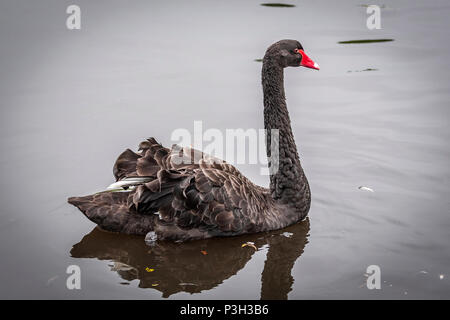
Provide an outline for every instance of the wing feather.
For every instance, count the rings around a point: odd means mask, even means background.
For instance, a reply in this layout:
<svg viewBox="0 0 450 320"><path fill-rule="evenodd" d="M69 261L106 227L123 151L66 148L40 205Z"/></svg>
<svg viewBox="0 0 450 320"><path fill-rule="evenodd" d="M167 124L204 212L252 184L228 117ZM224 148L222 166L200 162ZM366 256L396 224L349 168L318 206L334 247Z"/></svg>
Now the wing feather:
<svg viewBox="0 0 450 320"><path fill-rule="evenodd" d="M114 172L117 179L122 179L132 174L154 178L154 180L138 186L128 198L128 207L143 215L159 212L159 217L155 225L161 224L161 228L172 237L178 233L185 233L191 230L203 230L212 236L223 235L231 235L248 232L254 232L255 227L261 222L261 218L273 204L267 189L254 184L232 165L192 148L173 145L171 149L165 148L152 137L139 144L140 155L127 149L116 162Z"/></svg>

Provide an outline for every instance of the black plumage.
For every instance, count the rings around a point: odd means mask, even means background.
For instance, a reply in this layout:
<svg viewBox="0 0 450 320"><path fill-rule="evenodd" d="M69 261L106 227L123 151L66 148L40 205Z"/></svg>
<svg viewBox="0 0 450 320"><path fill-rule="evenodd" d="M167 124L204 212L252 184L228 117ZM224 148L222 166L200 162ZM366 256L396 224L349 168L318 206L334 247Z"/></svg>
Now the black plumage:
<svg viewBox="0 0 450 320"><path fill-rule="evenodd" d="M69 203L75 205L91 220L106 230L131 234L144 234L154 231L158 239L176 240L180 241L218 236L230 236L279 229L304 219L308 213L311 199L309 185L300 163L291 127L285 99L283 79L283 69L288 66L299 66L302 58L298 56L298 49L303 49L296 40L282 40L269 47L263 60L262 81L264 96L264 125L267 130L277 129L279 133L279 143L274 147L270 134L266 135L268 161L273 165L272 150L278 150L278 170L270 176L270 188L264 188L254 184L240 173L234 166L222 161L217 161L197 150L174 145L171 149L163 147L153 137L141 142L137 153L128 149L119 156L113 168L114 177L119 181L133 177L146 177L147 181L137 185L135 189L125 192L105 192L83 197L69 197Z"/></svg>

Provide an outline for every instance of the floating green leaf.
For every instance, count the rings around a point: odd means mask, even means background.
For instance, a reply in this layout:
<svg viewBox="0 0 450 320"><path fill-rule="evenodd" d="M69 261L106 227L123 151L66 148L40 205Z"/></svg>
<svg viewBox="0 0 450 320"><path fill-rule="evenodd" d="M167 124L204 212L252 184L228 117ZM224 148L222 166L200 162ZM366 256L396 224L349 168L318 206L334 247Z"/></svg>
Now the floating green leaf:
<svg viewBox="0 0 450 320"><path fill-rule="evenodd" d="M387 42L394 41L394 39L363 39L361 40L356 40L340 41L337 43L341 44L359 44L370 43L383 42Z"/></svg>
<svg viewBox="0 0 450 320"><path fill-rule="evenodd" d="M292 4L278 3L262 3L261 6L272 7L284 7L289 8L294 7L296 6Z"/></svg>
<svg viewBox="0 0 450 320"><path fill-rule="evenodd" d="M378 71L378 69L372 68L367 68L363 70L359 70L351 71L352 70L347 71L348 73L355 72L359 72L374 71Z"/></svg>
<svg viewBox="0 0 450 320"><path fill-rule="evenodd" d="M366 7L366 8L370 6L369 4L361 4L357 6L365 7ZM383 4L378 6L381 8L385 8L387 7Z"/></svg>

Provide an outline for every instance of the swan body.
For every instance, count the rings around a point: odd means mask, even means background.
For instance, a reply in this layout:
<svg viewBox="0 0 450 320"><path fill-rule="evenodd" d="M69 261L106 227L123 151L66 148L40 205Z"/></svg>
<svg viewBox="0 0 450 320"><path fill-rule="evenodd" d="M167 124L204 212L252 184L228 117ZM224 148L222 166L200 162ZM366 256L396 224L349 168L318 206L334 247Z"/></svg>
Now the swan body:
<svg viewBox="0 0 450 320"><path fill-rule="evenodd" d="M309 211L311 198L308 182L301 166L292 132L285 98L283 80L283 68L290 66L303 66L318 69L317 65L304 53L301 44L294 40L282 40L269 47L263 60L262 81L264 96L264 123L267 130L279 129L279 142L271 142L271 134L266 134L267 155L271 160L271 143L278 143L278 170L270 176L270 188L264 188L254 184L230 164L211 157L197 150L174 145L171 149L163 147L152 137L140 143L138 153L127 149L116 160L113 170L116 182L109 187L107 191L81 197L72 197L67 201L77 207L92 221L104 230L129 234L144 235L151 232L151 239L182 241L222 236L231 236L280 229L304 219Z"/></svg>

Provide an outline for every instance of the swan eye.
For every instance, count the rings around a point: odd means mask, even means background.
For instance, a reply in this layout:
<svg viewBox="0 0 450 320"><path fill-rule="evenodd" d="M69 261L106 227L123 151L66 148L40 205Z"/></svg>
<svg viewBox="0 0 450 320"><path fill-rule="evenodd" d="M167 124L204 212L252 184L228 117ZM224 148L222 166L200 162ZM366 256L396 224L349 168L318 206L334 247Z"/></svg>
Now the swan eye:
<svg viewBox="0 0 450 320"><path fill-rule="evenodd" d="M294 52L299 54L299 52L300 54L299 49L294 49Z"/></svg>

